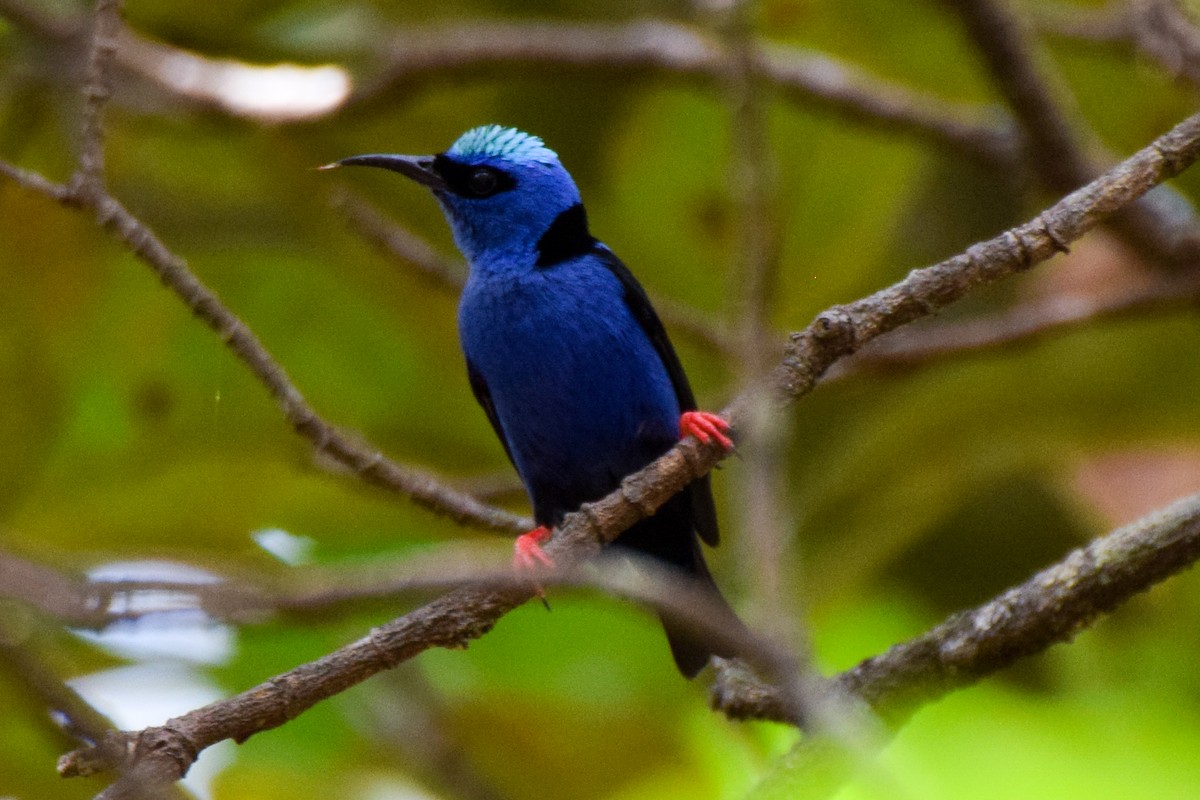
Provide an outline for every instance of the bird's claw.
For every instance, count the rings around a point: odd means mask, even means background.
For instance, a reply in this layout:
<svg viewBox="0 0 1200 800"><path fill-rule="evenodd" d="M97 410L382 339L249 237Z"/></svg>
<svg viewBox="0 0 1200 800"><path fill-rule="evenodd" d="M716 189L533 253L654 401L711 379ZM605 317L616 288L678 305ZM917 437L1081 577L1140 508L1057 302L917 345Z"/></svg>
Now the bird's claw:
<svg viewBox="0 0 1200 800"><path fill-rule="evenodd" d="M552 558L544 552L541 545L551 539L552 533L548 527L540 526L516 538L514 545L513 569L519 574L523 573L528 574L549 568L553 569L555 564ZM533 583L536 594L541 600L544 606L549 610L543 587L535 579Z"/></svg>
<svg viewBox="0 0 1200 800"><path fill-rule="evenodd" d="M727 434L731 426L724 418L714 413L701 411L687 411L680 416L680 437L693 436L704 444L708 444L714 438L726 451L733 450L734 442Z"/></svg>
<svg viewBox="0 0 1200 800"><path fill-rule="evenodd" d="M552 535L551 530L545 526L540 526L520 536L515 540L513 566L518 572L535 571L541 568L551 568L555 566L553 559L542 550L542 544L550 540Z"/></svg>

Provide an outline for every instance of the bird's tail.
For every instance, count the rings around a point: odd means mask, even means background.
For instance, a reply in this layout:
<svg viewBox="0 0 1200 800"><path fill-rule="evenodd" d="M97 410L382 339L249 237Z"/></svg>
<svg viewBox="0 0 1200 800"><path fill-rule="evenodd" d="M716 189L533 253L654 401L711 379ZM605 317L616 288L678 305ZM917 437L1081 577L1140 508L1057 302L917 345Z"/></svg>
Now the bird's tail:
<svg viewBox="0 0 1200 800"><path fill-rule="evenodd" d="M731 658L738 655L736 650L710 636L702 635L689 625L660 612L659 616L673 657L679 671L687 678L692 679L705 667L712 656ZM709 571L698 541L693 540L694 560L687 568L688 575L696 589L708 597L706 607L717 611L720 616L712 621L716 627L733 631L744 630L745 626L720 592Z"/></svg>

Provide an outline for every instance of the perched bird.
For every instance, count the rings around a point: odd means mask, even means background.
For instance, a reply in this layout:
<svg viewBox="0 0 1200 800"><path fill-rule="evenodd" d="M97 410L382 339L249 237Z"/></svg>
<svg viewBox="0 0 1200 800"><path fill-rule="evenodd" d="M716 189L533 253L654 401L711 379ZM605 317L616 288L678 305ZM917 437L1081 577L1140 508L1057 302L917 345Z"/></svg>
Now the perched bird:
<svg viewBox="0 0 1200 800"><path fill-rule="evenodd" d="M556 154L537 137L495 124L467 130L448 150L435 156L359 155L327 166L373 166L395 171L432 190L470 267L458 310L459 332L470 384L526 488L538 527L516 539L514 562L519 569L551 563L541 547L565 515L612 492L626 476L649 464L687 434L731 448L727 422L717 415L699 411L681 364L641 285L611 250L591 235L578 189ZM651 556L687 574L738 624L707 569L697 537L716 546L719 532L708 476L697 480L618 538L615 544ZM691 678L706 665L713 648L666 618L664 628L678 669Z"/></svg>

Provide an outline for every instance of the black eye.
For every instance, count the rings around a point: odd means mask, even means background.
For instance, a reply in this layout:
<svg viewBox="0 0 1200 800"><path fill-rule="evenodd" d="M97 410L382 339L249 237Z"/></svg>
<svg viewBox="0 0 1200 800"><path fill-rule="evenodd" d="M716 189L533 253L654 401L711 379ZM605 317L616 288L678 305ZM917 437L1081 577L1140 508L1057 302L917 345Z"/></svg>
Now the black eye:
<svg viewBox="0 0 1200 800"><path fill-rule="evenodd" d="M498 185L498 179L496 174L493 170L486 168L479 168L472 172L468 179L468 186L471 192L477 196L481 197L485 197L493 193L496 189Z"/></svg>

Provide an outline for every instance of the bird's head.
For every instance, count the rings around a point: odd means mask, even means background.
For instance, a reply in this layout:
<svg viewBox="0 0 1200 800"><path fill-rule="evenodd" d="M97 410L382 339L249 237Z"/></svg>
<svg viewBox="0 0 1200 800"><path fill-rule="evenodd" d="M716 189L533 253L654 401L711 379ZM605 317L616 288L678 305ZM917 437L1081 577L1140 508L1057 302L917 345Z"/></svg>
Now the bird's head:
<svg viewBox="0 0 1200 800"><path fill-rule="evenodd" d="M521 264L544 263L548 232L556 246L563 237L590 243L578 189L555 152L546 147L540 138L495 124L469 129L445 152L431 156L413 156L378 154L349 157L328 166L374 166L396 171L429 188L442 206L459 248L471 262L498 261Z"/></svg>

